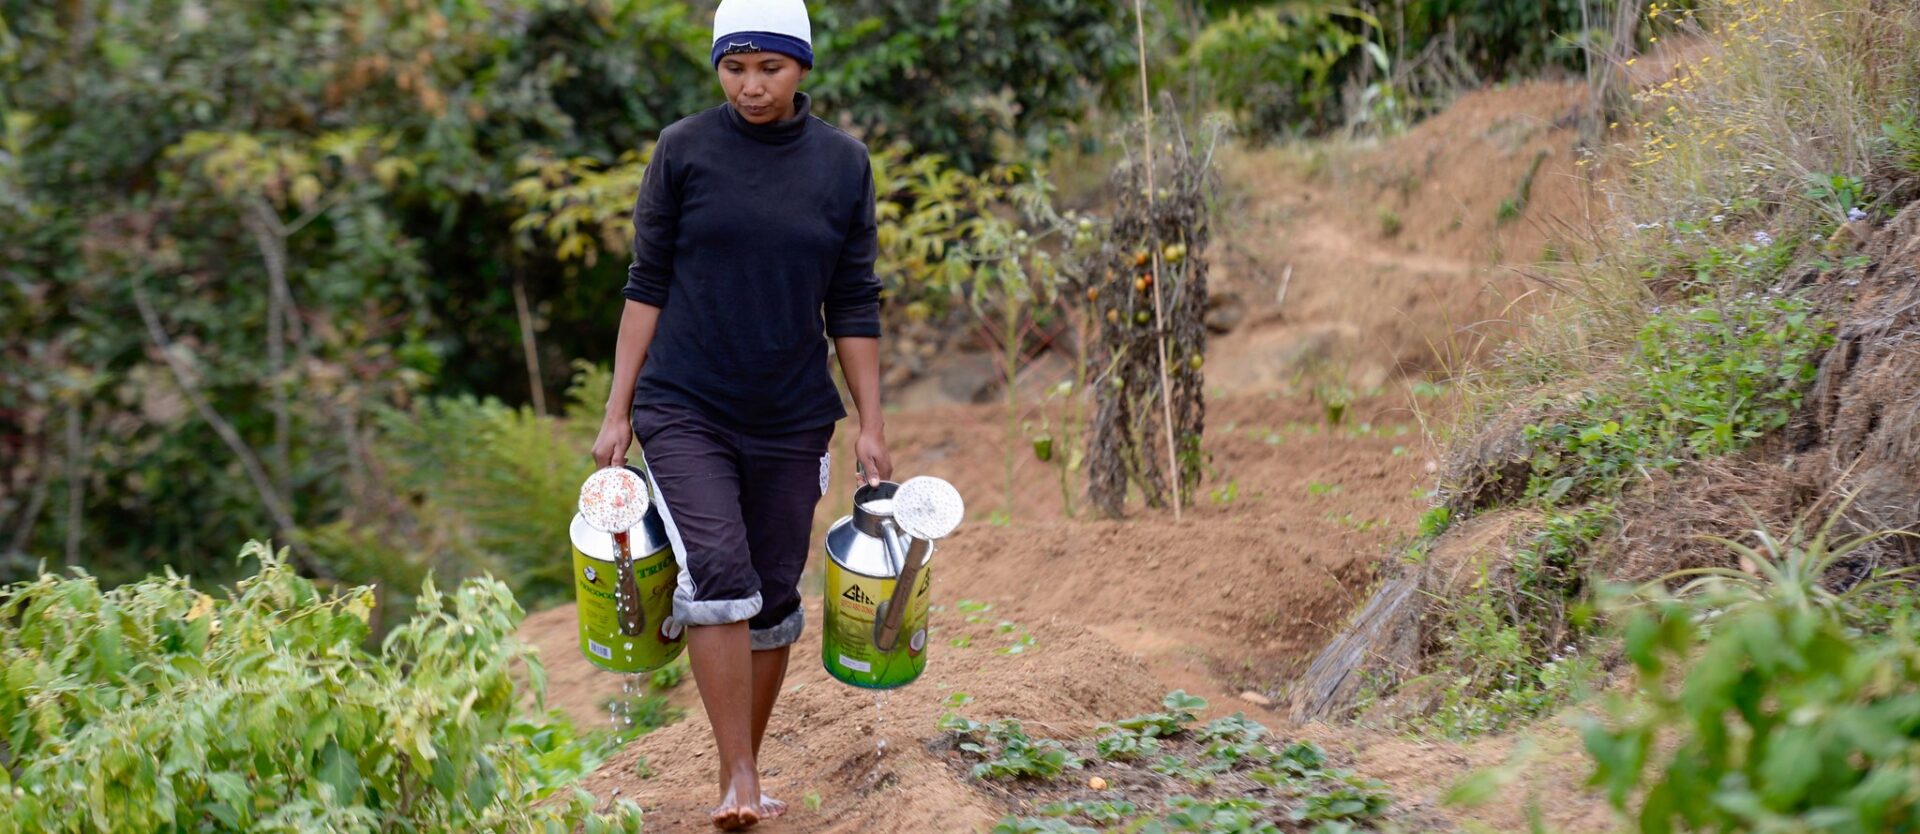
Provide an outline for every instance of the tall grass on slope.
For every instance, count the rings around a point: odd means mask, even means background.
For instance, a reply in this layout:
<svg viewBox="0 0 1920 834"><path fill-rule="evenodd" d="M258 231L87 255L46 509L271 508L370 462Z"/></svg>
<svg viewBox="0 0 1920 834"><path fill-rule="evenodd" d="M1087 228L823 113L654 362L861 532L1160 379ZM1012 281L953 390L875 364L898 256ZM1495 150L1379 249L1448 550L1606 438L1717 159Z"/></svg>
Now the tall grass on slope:
<svg viewBox="0 0 1920 834"><path fill-rule="evenodd" d="M1672 3L1653 3L1646 19L1681 56L1670 77L1650 81L1634 95L1634 120L1613 126L1617 143L1580 161L1607 204L1607 215L1568 232L1582 239L1564 263L1550 265L1540 277L1555 297L1523 336L1505 348L1494 367L1478 371L1467 391L1481 405L1506 401L1513 391L1591 372L1633 346L1651 308L1667 302L1743 292L1775 284L1788 265L1829 257L1828 242L1847 222L1894 211L1873 188L1911 156L1916 165L1906 175L1920 174L1920 129L1916 129L1914 103L1920 100L1920 4L1890 0L1703 0L1694 11L1676 11Z"/></svg>

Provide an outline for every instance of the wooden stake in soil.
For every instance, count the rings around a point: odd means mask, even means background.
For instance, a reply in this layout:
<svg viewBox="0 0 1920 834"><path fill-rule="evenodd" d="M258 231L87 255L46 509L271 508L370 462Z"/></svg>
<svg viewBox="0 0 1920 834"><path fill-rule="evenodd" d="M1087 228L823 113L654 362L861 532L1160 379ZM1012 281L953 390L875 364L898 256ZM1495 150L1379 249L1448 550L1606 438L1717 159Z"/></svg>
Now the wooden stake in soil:
<svg viewBox="0 0 1920 834"><path fill-rule="evenodd" d="M1182 516L1182 488L1184 480L1178 466L1171 408L1172 390L1169 383L1167 351L1167 329L1163 313L1162 290L1161 253L1155 239L1147 240L1153 272L1153 291L1158 350L1160 393L1168 452L1168 472L1171 483L1172 502L1176 521ZM1140 67L1144 146L1147 186L1146 203L1150 229L1155 226L1153 209L1156 189L1154 165L1154 138L1152 134L1154 121L1147 67L1148 57L1144 40L1144 23L1143 0L1135 0L1137 45Z"/></svg>

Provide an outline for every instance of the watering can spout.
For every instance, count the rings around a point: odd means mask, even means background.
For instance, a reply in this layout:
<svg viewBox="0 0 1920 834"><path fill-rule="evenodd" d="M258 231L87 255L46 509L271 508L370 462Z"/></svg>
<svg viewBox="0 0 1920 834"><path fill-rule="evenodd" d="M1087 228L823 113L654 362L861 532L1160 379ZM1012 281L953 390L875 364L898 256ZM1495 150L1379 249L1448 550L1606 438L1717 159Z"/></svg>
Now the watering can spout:
<svg viewBox="0 0 1920 834"><path fill-rule="evenodd" d="M948 482L936 478L920 477L908 481L895 491L887 525L908 541L903 559L896 556L897 540L890 536L885 538L890 557L899 561L898 577L891 597L875 617L874 645L882 651L891 651L897 643L906 610L918 588L920 575L930 558L935 540L946 537L960 522L964 508L957 492Z"/></svg>
<svg viewBox="0 0 1920 834"><path fill-rule="evenodd" d="M876 648L884 652L891 651L896 647L909 604L919 583L920 573L930 559L932 548L932 540L906 536L899 532L896 524L888 522L893 534L884 538L891 559L898 563L897 578L892 595L879 606L876 616L873 640ZM907 538L904 554L900 556L898 537Z"/></svg>

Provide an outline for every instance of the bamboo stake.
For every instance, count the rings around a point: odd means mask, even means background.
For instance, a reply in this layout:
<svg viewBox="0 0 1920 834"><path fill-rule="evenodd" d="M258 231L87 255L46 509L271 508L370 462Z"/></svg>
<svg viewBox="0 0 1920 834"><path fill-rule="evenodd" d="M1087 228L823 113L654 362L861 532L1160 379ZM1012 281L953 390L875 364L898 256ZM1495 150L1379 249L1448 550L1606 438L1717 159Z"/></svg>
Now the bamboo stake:
<svg viewBox="0 0 1920 834"><path fill-rule="evenodd" d="M1168 467L1175 520L1180 520L1182 513L1181 491L1183 480L1178 466L1171 407L1171 391L1168 372L1167 330L1162 300L1161 254L1153 238L1148 241L1152 266L1162 409L1168 456ZM1156 190L1154 159L1153 116L1147 67L1148 59L1144 37L1144 21L1143 0L1135 0L1137 47L1140 65L1141 93L1144 122L1143 128L1147 187L1146 200L1150 225L1154 222L1153 208Z"/></svg>

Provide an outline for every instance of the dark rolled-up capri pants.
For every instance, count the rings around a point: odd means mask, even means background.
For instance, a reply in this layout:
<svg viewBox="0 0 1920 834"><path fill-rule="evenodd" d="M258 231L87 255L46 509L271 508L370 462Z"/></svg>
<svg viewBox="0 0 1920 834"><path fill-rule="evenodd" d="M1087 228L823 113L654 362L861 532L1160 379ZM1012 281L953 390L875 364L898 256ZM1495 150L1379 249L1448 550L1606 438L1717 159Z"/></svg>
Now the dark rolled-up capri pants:
<svg viewBox="0 0 1920 834"><path fill-rule="evenodd" d="M746 434L720 425L692 407L646 403L633 408L633 426L656 501L681 570L673 601L674 618L689 626L748 622L753 650L777 649L795 643L805 627L797 585L808 558L814 512L829 483L831 425L781 435Z"/></svg>

